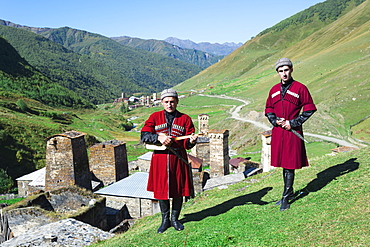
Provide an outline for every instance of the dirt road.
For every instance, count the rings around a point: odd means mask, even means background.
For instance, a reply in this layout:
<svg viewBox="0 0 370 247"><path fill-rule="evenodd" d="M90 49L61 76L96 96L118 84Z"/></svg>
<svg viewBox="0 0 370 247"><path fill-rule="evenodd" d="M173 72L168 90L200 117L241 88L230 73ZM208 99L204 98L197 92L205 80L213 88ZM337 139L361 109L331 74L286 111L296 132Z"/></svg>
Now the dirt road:
<svg viewBox="0 0 370 247"><path fill-rule="evenodd" d="M243 105L237 106L232 106L234 107L230 110L231 118L235 119L239 121L246 122L250 123L262 129L263 130L267 130L271 129L271 127L266 125L263 123L255 121L245 118L241 117L239 113L240 111L244 106L249 104L249 102L245 100L240 99L227 96L223 95L209 95L199 94L199 96L210 97L220 98L225 99L235 100L239 101L243 103ZM310 136L338 144L341 146L355 147L358 148L356 145L341 139L315 134L304 132L305 136Z"/></svg>

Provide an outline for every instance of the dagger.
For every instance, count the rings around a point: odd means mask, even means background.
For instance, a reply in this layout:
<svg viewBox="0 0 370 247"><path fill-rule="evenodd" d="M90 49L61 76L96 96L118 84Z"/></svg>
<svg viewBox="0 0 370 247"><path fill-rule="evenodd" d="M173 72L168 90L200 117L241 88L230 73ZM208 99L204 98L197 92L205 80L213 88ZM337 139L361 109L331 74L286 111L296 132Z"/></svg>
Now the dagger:
<svg viewBox="0 0 370 247"><path fill-rule="evenodd" d="M287 131L290 131L302 140L307 143L309 143L302 135L295 130L291 128L291 129ZM285 120L285 119L277 117L277 120Z"/></svg>

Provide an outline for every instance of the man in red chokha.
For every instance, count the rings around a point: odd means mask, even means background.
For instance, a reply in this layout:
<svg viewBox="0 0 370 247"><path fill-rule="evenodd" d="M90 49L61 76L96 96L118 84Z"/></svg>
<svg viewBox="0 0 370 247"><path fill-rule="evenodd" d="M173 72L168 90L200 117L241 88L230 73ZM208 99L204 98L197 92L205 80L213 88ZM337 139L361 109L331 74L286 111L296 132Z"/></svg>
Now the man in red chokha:
<svg viewBox="0 0 370 247"><path fill-rule="evenodd" d="M151 161L147 190L154 192L154 198L158 199L162 216L162 223L157 232L162 233L171 226L179 231L185 228L178 220L183 202L183 197L188 197L194 194L192 179L191 168L181 159L188 160L186 149L190 149L195 146L198 135L193 134L195 130L192 120L189 116L178 111L177 106L179 101L177 92L172 89L165 89L161 94L161 102L164 109L154 113L149 117L141 131L141 141L145 143L161 144L171 148L163 150L154 150ZM191 135L188 139L176 140L173 138L187 135ZM172 210L170 219L170 198L172 198Z"/></svg>
<svg viewBox="0 0 370 247"><path fill-rule="evenodd" d="M273 86L270 91L266 102L265 115L273 126L271 140L271 165L275 167L283 167L283 172L284 188L282 198L275 204L280 206L280 210L283 211L290 208L290 202L294 197L294 192L293 188L295 169L300 169L303 167L308 166L308 162L304 142L290 130L294 130L303 136L302 124L317 110L309 91L306 86L292 78L293 66L292 62L287 58L282 58L277 61L275 68L281 79L279 83Z"/></svg>

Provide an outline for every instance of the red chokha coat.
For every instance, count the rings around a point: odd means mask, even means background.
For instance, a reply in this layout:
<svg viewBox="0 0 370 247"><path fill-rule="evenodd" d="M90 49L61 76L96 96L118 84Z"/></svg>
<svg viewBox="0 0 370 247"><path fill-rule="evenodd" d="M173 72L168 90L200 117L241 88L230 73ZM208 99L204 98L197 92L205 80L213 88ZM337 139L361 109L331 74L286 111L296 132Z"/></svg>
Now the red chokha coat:
<svg viewBox="0 0 370 247"><path fill-rule="evenodd" d="M163 151L159 150L154 150L151 161L147 190L154 192L154 198L161 200L166 200L170 198L175 198L185 196L192 196L194 192L193 187L191 168L173 153L167 149ZM173 137L188 135L194 133L195 129L191 118L187 115L176 111L176 115L172 123L171 132L168 127L164 111L159 111L154 113L149 117L141 131L155 134L164 133ZM171 147L186 160L188 160L186 150L187 149L186 142L187 139L173 141Z"/></svg>
<svg viewBox="0 0 370 247"><path fill-rule="evenodd" d="M305 85L297 81L293 81L285 94L284 98L282 97L281 88L281 82L272 87L266 102L265 114L270 113L274 113L279 118L283 118L287 120L291 120L297 118L301 111L306 111L317 110L308 89ZM271 165L275 167L280 167L288 169L299 169L305 166L308 166L308 162L304 142L292 132L284 129L279 126L274 128L273 126L271 140ZM302 126L292 128L303 136Z"/></svg>

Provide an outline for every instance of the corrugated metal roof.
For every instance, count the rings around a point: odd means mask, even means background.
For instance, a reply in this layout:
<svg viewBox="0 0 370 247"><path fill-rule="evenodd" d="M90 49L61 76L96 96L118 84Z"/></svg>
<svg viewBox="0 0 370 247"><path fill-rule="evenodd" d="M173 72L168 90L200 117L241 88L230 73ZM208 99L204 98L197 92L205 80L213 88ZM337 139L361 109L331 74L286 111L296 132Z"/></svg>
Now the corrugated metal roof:
<svg viewBox="0 0 370 247"><path fill-rule="evenodd" d="M210 142L210 138L207 136L198 136L197 141L197 143L209 143Z"/></svg>
<svg viewBox="0 0 370 247"><path fill-rule="evenodd" d="M148 178L149 173L145 172L138 172L121 180L95 192L93 192L97 194L106 195L124 197L130 197L146 199L154 199L154 193L146 190Z"/></svg>
<svg viewBox="0 0 370 247"><path fill-rule="evenodd" d="M152 157L153 152L148 152L138 157L138 159L140 159L150 161Z"/></svg>
<svg viewBox="0 0 370 247"><path fill-rule="evenodd" d="M20 177L15 180L25 180L34 181L35 179L39 179L40 177L45 177L45 170L47 169L45 168L46 167L42 168L33 172ZM44 178L44 180L45 182L45 178Z"/></svg>

